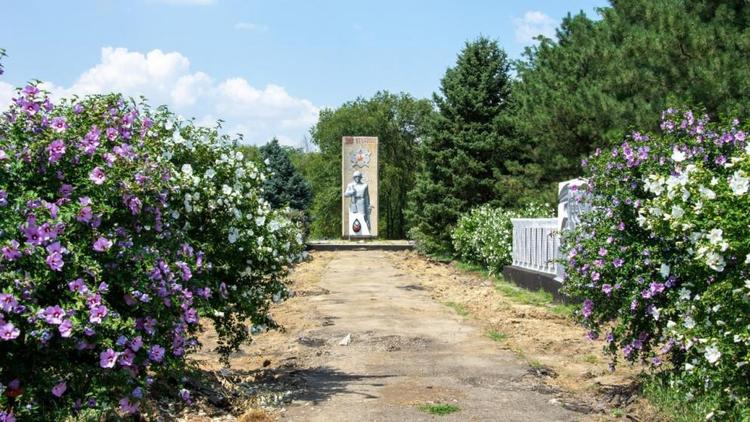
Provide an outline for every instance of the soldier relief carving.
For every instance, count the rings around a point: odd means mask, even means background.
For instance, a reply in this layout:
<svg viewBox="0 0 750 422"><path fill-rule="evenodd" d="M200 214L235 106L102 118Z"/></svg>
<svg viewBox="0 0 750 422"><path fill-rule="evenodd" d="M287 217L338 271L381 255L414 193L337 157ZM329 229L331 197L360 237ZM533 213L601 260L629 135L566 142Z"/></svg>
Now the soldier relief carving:
<svg viewBox="0 0 750 422"><path fill-rule="evenodd" d="M363 174L359 171L355 171L352 176L353 182L348 184L344 193L345 197L350 198L349 211L349 220L351 227L351 232L357 235L366 236L370 236L370 212L372 208L370 204L370 200L368 186L363 180Z"/></svg>
<svg viewBox="0 0 750 422"><path fill-rule="evenodd" d="M368 238L377 237L378 211L378 138L365 136L344 136L342 140L342 237L347 238Z"/></svg>

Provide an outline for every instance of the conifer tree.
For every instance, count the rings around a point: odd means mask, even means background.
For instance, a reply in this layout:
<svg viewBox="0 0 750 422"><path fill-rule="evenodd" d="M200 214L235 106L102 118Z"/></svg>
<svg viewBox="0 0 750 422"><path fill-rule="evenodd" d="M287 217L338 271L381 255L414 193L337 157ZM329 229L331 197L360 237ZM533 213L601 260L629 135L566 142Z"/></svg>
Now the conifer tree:
<svg viewBox="0 0 750 422"><path fill-rule="evenodd" d="M440 93L433 96L438 112L429 123L422 147L422 167L417 177L416 185L409 196L408 216L412 227L410 234L427 252L442 253L451 253L450 232L461 214L478 205L489 202L495 198L497 175L506 172L504 162L515 153L512 148L508 148L507 126L504 116L510 91L509 64L507 57L496 41L485 38L480 38L475 41L467 43L459 55L455 66L447 70L441 81Z"/></svg>
<svg viewBox="0 0 750 422"><path fill-rule="evenodd" d="M275 138L267 144L259 148L261 156L270 175L264 182L264 198L271 204L272 208L281 208L286 206L299 211L307 212L312 198L312 190L309 183L293 165L288 153L278 142Z"/></svg>

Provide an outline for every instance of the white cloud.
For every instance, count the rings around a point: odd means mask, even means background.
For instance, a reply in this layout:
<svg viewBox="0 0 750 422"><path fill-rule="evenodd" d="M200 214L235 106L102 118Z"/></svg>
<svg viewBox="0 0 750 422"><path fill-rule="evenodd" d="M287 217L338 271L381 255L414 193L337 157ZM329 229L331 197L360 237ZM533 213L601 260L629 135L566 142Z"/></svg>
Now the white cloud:
<svg viewBox="0 0 750 422"><path fill-rule="evenodd" d="M0 81L0 111L6 108L6 106L10 104L11 100L15 95L15 89L12 85L2 81Z"/></svg>
<svg viewBox="0 0 750 422"><path fill-rule="evenodd" d="M192 70L189 59L178 52L163 52L157 49L145 54L121 48L104 47L101 51L101 62L87 70L69 87L61 87L49 82L43 84L44 88L53 93L53 98L99 93L119 92L132 97L145 96L152 106L166 104L175 112L187 118L194 117L199 124L213 126L218 118L223 119L226 133L244 133L245 143L262 144L276 136L290 143L300 143L310 127L317 122L319 109L311 101L290 95L283 87L273 84L260 88L253 86L245 78L237 77L217 81L206 73ZM13 95L13 87L0 81L0 101Z"/></svg>
<svg viewBox="0 0 750 422"><path fill-rule="evenodd" d="M264 32L268 30L268 26L254 23L250 22L239 22L234 25L235 30L242 30L251 31Z"/></svg>
<svg viewBox="0 0 750 422"><path fill-rule="evenodd" d="M543 35L551 39L555 34L557 23L554 19L539 11L527 11L522 18L516 18L514 21L516 29L515 32L516 42L526 45L535 42L534 38L538 35Z"/></svg>

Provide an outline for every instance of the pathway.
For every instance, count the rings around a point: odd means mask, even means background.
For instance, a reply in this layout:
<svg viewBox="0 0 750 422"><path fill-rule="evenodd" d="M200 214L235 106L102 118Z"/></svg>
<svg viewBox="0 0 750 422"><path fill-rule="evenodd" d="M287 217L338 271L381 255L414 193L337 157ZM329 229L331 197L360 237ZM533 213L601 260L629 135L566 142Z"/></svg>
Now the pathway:
<svg viewBox="0 0 750 422"><path fill-rule="evenodd" d="M314 293L300 297L292 304L311 318L306 327L291 328L285 335L291 339L296 338L298 349L308 355L295 373L303 382L303 390L282 414L285 420L314 421L418 421L439 419L443 421L562 421L579 420L582 415L566 410L556 403L538 380L528 374L529 366L511 352L501 350L478 329L449 307L433 301L412 276L394 267L385 252L376 251L347 251L336 253L323 271ZM420 411L418 405L431 402L455 404L461 410L448 416L437 417ZM352 340L347 346L339 344L349 333Z"/></svg>

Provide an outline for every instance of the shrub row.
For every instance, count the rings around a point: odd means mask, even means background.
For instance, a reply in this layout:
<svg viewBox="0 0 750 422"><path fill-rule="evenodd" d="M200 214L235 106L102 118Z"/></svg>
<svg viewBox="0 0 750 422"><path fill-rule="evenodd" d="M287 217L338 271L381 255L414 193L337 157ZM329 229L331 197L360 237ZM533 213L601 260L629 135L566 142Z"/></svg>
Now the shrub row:
<svg viewBox="0 0 750 422"><path fill-rule="evenodd" d="M281 300L285 294L283 278L301 252L303 241L300 229L281 211L272 210L262 198L263 171L241 157L230 138L180 119L162 107L155 110L117 95L77 97L54 104L47 94L31 84L18 92L10 109L0 117L0 357L0 420L55 420L89 409L129 414L149 411L143 408L149 390L160 384L174 389L174 394L189 402L190 391L161 381L181 379L187 354L196 348L201 318L210 317L221 338L221 352L228 353L249 337L247 322L259 329L273 325L266 313L271 300Z"/></svg>
<svg viewBox="0 0 750 422"><path fill-rule="evenodd" d="M591 338L604 336L608 350L616 360L644 361L668 376L672 388L683 391L687 402L699 398L713 404L711 416L726 419L750 419L750 238L747 231L750 226L750 149L746 138L750 126L735 119L714 123L706 117L671 109L663 113L660 133L649 134L634 132L622 144L607 151L599 150L585 163L590 183L589 197L594 209L584 216L582 224L564 240L563 251L566 261L565 291L584 300L578 316L589 329Z"/></svg>
<svg viewBox="0 0 750 422"><path fill-rule="evenodd" d="M458 222L452 233L453 246L459 259L471 263L486 267L492 273L498 274L502 273L503 267L510 264L512 260L512 218L539 218L554 217L554 212L549 204L540 204L532 203L521 209L517 210L506 209L486 204L473 209L468 213L460 217Z"/></svg>

